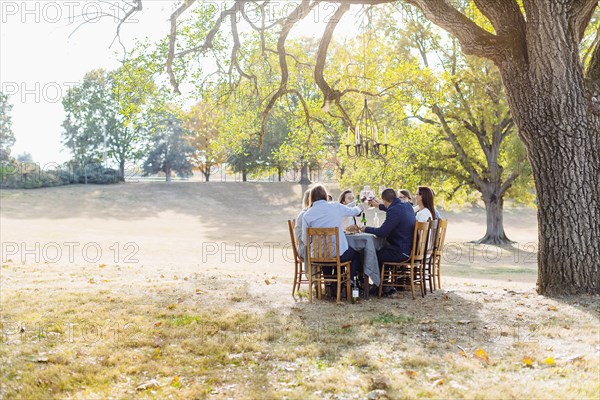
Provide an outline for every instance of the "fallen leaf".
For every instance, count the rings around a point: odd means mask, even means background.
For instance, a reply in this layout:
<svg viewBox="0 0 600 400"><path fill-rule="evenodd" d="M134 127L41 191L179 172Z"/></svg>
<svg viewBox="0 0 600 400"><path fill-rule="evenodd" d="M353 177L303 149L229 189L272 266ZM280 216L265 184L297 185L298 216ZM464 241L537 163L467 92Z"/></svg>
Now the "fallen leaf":
<svg viewBox="0 0 600 400"><path fill-rule="evenodd" d="M101 264L100 263L99 268L104 268L108 265L104 264Z"/></svg>
<svg viewBox="0 0 600 400"><path fill-rule="evenodd" d="M529 367L533 367L533 360L529 357L524 357L521 361L525 366Z"/></svg>
<svg viewBox="0 0 600 400"><path fill-rule="evenodd" d="M350 324L345 324L341 326L341 329L348 329L352 327L352 325Z"/></svg>
<svg viewBox="0 0 600 400"><path fill-rule="evenodd" d="M157 359L160 358L161 354L161 349L162 348L158 347L154 349L152 356L153 359Z"/></svg>
<svg viewBox="0 0 600 400"><path fill-rule="evenodd" d="M443 384L445 380L444 378L441 378L433 382L433 386L435 386L442 385Z"/></svg>
<svg viewBox="0 0 600 400"><path fill-rule="evenodd" d="M478 348L474 353L474 357L478 358L488 364L489 364L489 358L487 354L484 349Z"/></svg>
<svg viewBox="0 0 600 400"><path fill-rule="evenodd" d="M172 310L176 308L178 306L175 304L171 304L166 307L171 310Z"/></svg>
<svg viewBox="0 0 600 400"><path fill-rule="evenodd" d="M417 374L417 372L413 370L405 370L404 373L405 374L410 377L415 377Z"/></svg>
<svg viewBox="0 0 600 400"><path fill-rule="evenodd" d="M206 293L204 291L200 289L196 289L195 293L198 294L202 294Z"/></svg>
<svg viewBox="0 0 600 400"><path fill-rule="evenodd" d="M161 321L158 321L154 322L153 326L156 327L158 327L162 325L162 322Z"/></svg>
<svg viewBox="0 0 600 400"><path fill-rule="evenodd" d="M93 284L97 283L96 282L94 278L90 278L88 281L88 283Z"/></svg>
<svg viewBox="0 0 600 400"><path fill-rule="evenodd" d="M551 366L555 365L555 361L553 357L549 357L544 360L544 362L545 364Z"/></svg>
<svg viewBox="0 0 600 400"><path fill-rule="evenodd" d="M269 280L270 279L265 279L265 281L264 281L266 285L270 285L271 284Z"/></svg>
<svg viewBox="0 0 600 400"><path fill-rule="evenodd" d="M558 311L558 308L555 306L548 306L547 310L550 311Z"/></svg>
<svg viewBox="0 0 600 400"><path fill-rule="evenodd" d="M180 387L180 383L179 376L174 376L171 383L172 386L177 388Z"/></svg>

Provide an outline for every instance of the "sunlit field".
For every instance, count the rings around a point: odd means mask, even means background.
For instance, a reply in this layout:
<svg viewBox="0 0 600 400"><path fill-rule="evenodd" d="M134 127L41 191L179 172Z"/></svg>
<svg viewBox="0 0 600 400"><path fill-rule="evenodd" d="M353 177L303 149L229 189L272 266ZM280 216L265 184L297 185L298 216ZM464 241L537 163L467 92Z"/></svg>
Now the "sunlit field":
<svg viewBox="0 0 600 400"><path fill-rule="evenodd" d="M154 182L1 191L2 265L0 271L1 357L0 397L8 399L203 398L441 398L505 399L516 398L597 398L600 391L600 299L590 296L550 299L535 294L537 226L534 209L508 207L505 216L506 234L517 243L512 247L501 248L468 244L485 234L485 212L476 206L442 213L450 220L442 269L442 288L414 301L406 291L386 298L339 304L325 299L308 304L305 285L297 297L290 296L293 267L286 220L298 215L302 186L286 183L172 183Z"/></svg>

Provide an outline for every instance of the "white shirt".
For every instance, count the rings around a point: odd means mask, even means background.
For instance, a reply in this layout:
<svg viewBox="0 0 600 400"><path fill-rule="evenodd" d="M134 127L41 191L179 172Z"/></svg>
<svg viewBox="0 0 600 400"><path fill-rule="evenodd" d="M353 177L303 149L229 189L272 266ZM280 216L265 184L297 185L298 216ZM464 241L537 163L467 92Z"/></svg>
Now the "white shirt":
<svg viewBox="0 0 600 400"><path fill-rule="evenodd" d="M433 219L432 215L429 209L425 208L416 213L416 220L419 222L426 222L430 219L434 220Z"/></svg>
<svg viewBox="0 0 600 400"><path fill-rule="evenodd" d="M313 203L311 208L308 209L302 218L302 242L307 243L306 228L328 228L337 227L339 232L339 245L340 255L344 254L348 248L348 244L342 228L342 221L343 217L359 215L363 210L361 206L349 207L340 203L329 203L324 200L320 200Z"/></svg>

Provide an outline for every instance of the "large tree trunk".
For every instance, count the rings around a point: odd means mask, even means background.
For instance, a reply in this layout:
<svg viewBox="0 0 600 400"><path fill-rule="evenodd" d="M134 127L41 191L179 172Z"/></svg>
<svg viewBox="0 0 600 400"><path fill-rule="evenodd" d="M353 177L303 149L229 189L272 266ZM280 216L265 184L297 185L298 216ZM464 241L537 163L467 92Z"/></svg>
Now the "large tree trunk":
<svg viewBox="0 0 600 400"><path fill-rule="evenodd" d="M205 169L202 169L201 167L201 172L202 172L205 178L206 182L209 182L210 176L210 167L208 164Z"/></svg>
<svg viewBox="0 0 600 400"><path fill-rule="evenodd" d="M489 193L485 192L483 196L484 203L486 208L486 218L487 228L485 236L477 241L477 243L482 244L505 245L514 243L506 236L503 225L503 198L493 193Z"/></svg>
<svg viewBox="0 0 600 400"><path fill-rule="evenodd" d="M121 159L119 163L119 180L122 182L126 181L125 180L125 175L124 171L125 165L125 160L123 159Z"/></svg>
<svg viewBox="0 0 600 400"><path fill-rule="evenodd" d="M302 185L309 185L311 182L308 175L308 164L304 162L302 162L301 169L301 174L299 183Z"/></svg>
<svg viewBox="0 0 600 400"><path fill-rule="evenodd" d="M166 182L170 183L172 179L171 178L171 171L170 167L167 167L165 171L166 178Z"/></svg>
<svg viewBox="0 0 600 400"><path fill-rule="evenodd" d="M579 59L577 34L569 24L564 4L557 2L538 2L538 15L527 15L538 23L527 26L527 64L511 56L497 62L503 76L512 114L519 129L519 135L525 144L532 167L538 200L539 248L538 253L538 292L547 295L579 293L600 293L600 202L600 118L593 114L585 95L582 68Z"/></svg>

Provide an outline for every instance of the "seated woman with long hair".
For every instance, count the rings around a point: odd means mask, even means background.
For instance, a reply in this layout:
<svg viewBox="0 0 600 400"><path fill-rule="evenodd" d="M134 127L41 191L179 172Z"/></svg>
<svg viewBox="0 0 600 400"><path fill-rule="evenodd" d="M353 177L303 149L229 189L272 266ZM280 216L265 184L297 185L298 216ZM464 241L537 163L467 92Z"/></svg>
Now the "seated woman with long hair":
<svg viewBox="0 0 600 400"><path fill-rule="evenodd" d="M419 186L416 195L416 201L418 208L416 215L417 222L425 222L431 219L432 220L437 219L436 213L434 205L434 197L432 189L428 187L423 186Z"/></svg>

